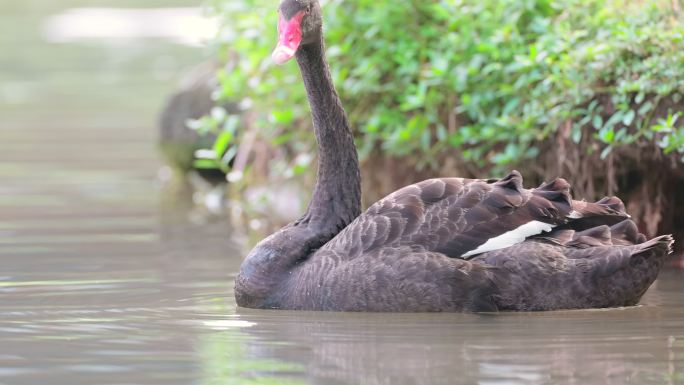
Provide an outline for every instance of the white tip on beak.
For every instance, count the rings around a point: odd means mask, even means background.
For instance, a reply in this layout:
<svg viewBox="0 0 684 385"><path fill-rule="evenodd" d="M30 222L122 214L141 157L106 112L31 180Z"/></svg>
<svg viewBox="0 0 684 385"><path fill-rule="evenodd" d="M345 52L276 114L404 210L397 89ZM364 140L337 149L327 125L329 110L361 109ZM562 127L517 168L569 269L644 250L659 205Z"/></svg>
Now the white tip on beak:
<svg viewBox="0 0 684 385"><path fill-rule="evenodd" d="M295 55L296 51L284 45L278 45L272 54L272 58L275 63L280 65L283 64L289 60Z"/></svg>

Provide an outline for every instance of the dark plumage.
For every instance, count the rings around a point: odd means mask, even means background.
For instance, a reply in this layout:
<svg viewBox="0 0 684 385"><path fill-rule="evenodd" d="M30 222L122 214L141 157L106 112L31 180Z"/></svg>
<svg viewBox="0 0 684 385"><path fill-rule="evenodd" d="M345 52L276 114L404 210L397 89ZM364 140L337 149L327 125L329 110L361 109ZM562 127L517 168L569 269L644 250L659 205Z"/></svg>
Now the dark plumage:
<svg viewBox="0 0 684 385"><path fill-rule="evenodd" d="M521 175L515 171L500 180L449 178L427 180L398 190L360 213L360 181L357 158L349 125L332 83L325 59L320 24L320 9L316 0L286 0L281 3L281 22L292 34L293 20L307 26L301 41L283 48L291 40L283 39L276 50L280 63L295 51L309 98L319 150L318 180L307 213L300 219L260 242L245 260L236 281L236 300L240 306L262 308L351 311L463 311L544 310L634 305L655 279L672 244L670 235L648 241L638 232L619 199L612 197L593 203L572 200L567 181L558 178L535 189L524 189Z"/></svg>

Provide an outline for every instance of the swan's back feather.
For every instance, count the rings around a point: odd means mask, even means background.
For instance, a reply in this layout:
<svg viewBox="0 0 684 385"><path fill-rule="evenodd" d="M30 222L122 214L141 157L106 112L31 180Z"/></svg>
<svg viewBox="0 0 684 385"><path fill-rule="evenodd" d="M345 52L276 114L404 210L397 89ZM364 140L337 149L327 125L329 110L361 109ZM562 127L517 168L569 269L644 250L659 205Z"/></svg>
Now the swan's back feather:
<svg viewBox="0 0 684 385"><path fill-rule="evenodd" d="M593 203L573 201L569 193L569 185L564 179L557 179L534 189L523 189L522 177L515 171L500 180L488 180L453 178L431 179L405 187L382 199L370 207L321 249L340 252L351 259L379 248L411 247L415 250L437 252L453 258L467 258L482 252L509 247L543 231L575 222L582 226L593 222L593 218L613 218L611 224L616 223L627 217L619 200Z"/></svg>

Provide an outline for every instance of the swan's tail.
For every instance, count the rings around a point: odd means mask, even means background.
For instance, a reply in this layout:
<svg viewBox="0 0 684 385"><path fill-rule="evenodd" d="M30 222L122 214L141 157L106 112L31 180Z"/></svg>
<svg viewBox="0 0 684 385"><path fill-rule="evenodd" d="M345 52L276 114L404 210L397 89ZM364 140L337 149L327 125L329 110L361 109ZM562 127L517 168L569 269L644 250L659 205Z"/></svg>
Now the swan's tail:
<svg viewBox="0 0 684 385"><path fill-rule="evenodd" d="M643 251L649 251L657 249L660 249L661 253L664 252L668 255L673 253L673 249L674 241L672 235L668 234L666 235L660 236L653 239L642 244Z"/></svg>
<svg viewBox="0 0 684 385"><path fill-rule="evenodd" d="M611 226L603 225L580 231L569 229L554 231L502 250L485 253L474 259L497 267L496 271L499 290L496 307L505 310L542 310L615 307L635 305L655 280L667 257L672 252L673 238L668 234L649 240L639 233L631 220L626 220Z"/></svg>

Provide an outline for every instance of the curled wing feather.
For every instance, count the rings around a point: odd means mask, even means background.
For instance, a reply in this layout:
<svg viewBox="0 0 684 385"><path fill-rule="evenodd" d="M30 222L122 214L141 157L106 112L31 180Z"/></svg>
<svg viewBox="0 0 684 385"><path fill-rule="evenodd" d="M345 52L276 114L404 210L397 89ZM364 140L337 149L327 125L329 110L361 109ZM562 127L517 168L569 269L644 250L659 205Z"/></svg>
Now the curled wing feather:
<svg viewBox="0 0 684 385"><path fill-rule="evenodd" d="M553 227L566 225L571 220L576 221L587 216L605 215L609 216L626 217L624 213L607 204L572 201L569 191L569 184L560 178L534 189L523 189L522 177L515 171L500 180L491 180L452 178L431 179L405 187L376 202L322 248L353 258L380 248L392 248L409 247L417 251L437 252L453 258L465 258L467 253L472 252L488 241L520 228L524 225L534 221Z"/></svg>

